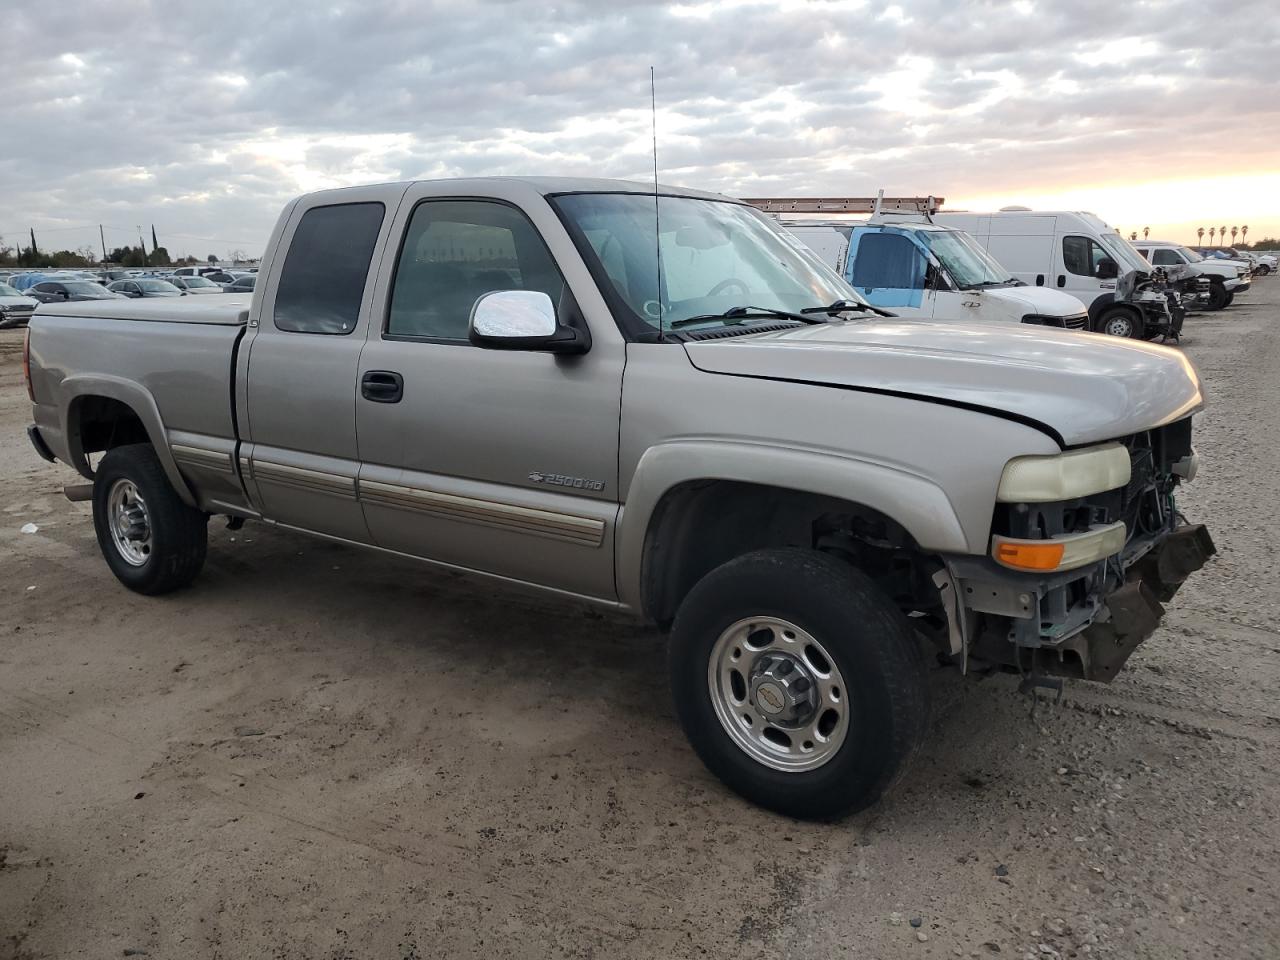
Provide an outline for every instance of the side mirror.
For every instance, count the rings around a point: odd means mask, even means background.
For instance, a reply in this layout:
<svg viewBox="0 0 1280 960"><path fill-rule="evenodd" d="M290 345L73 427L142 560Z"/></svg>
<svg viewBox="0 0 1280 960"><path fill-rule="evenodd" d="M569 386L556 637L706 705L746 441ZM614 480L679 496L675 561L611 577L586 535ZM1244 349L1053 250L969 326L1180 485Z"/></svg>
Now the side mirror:
<svg viewBox="0 0 1280 960"><path fill-rule="evenodd" d="M567 354L584 353L590 348L590 339L581 331L558 323L554 304L548 295L540 291L507 290L487 293L478 298L472 308L469 324L469 339L474 345L494 349L537 351Z"/></svg>
<svg viewBox="0 0 1280 960"><path fill-rule="evenodd" d="M1099 260L1097 267L1097 279L1113 279L1117 278L1119 273L1118 264L1113 260L1109 258L1103 258Z"/></svg>
<svg viewBox="0 0 1280 960"><path fill-rule="evenodd" d="M69 300L70 295L68 291L64 290L59 291L59 296L64 300Z"/></svg>

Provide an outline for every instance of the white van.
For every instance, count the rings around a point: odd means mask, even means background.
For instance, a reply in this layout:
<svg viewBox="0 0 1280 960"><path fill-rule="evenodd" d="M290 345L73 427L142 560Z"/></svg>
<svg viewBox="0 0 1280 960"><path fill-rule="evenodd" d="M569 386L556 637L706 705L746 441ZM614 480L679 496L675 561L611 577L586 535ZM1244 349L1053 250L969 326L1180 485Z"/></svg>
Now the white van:
<svg viewBox="0 0 1280 960"><path fill-rule="evenodd" d="M1157 335L1178 336L1184 314L1177 295L1153 279L1152 268L1116 231L1094 214L1076 211L1034 211L1020 207L1008 207L992 213L935 213L933 221L968 232L1015 277L1037 287L1049 287L1075 296L1089 308L1090 329L1115 335L1149 339Z"/></svg>
<svg viewBox="0 0 1280 960"><path fill-rule="evenodd" d="M1085 330L1088 319L1084 304L1077 298L1057 291L1030 286L1016 279L964 232L927 221L925 217L885 214L864 222L780 218L782 226L848 281L869 302L899 315L948 320L969 320L1026 323Z"/></svg>

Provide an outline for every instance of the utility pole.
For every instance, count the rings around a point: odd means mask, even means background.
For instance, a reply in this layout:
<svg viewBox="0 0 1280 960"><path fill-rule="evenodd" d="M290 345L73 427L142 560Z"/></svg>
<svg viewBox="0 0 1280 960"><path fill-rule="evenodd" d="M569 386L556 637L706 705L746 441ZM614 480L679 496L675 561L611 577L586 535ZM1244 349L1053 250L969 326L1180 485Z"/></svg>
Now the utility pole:
<svg viewBox="0 0 1280 960"><path fill-rule="evenodd" d="M99 227L101 247L102 247L102 261L105 265L107 261L107 251L105 245L105 239L102 225L100 223Z"/></svg>
<svg viewBox="0 0 1280 960"><path fill-rule="evenodd" d="M137 228L139 236L140 246L144 267L148 265L145 243L140 224Z"/></svg>

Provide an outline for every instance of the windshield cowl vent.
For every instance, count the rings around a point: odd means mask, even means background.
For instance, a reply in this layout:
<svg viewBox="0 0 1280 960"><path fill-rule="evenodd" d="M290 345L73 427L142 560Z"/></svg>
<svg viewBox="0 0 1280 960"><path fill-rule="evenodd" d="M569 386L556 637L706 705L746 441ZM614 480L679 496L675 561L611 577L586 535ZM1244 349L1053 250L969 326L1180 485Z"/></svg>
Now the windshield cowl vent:
<svg viewBox="0 0 1280 960"><path fill-rule="evenodd" d="M723 327L716 328L681 332L687 341L700 341L729 338L742 335L766 332L773 332L793 329L801 325L794 322L775 322L745 326Z"/></svg>

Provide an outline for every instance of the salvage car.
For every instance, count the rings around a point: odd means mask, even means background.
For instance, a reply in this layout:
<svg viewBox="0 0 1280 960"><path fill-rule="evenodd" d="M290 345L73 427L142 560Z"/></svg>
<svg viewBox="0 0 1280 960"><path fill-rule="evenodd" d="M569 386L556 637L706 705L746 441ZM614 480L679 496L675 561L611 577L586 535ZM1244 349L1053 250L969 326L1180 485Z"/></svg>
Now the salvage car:
<svg viewBox="0 0 1280 960"><path fill-rule="evenodd" d="M384 184L311 193L287 205L272 232L254 296L53 305L32 318L24 363L34 414L28 437L41 457L66 463L91 482L66 488L69 498L92 500L95 532L108 568L130 590L155 595L190 585L205 562L209 516L265 522L641 617L670 631L668 670L680 724L706 765L742 796L792 816L829 818L870 805L893 783L929 731L925 647L959 670L1014 670L1030 689L1060 685L1062 676L1108 681L1153 630L1180 584L1214 552L1207 531L1182 519L1176 493L1197 472L1191 421L1204 399L1193 365L1176 349L1018 324L969 324L877 316L841 278L749 205L710 193L607 180L497 178Z"/></svg>
<svg viewBox="0 0 1280 960"><path fill-rule="evenodd" d="M41 303L51 303L92 300L105 300L122 298L121 294L113 293L96 281L70 279L66 280L42 280L24 290L24 295L37 300Z"/></svg>

